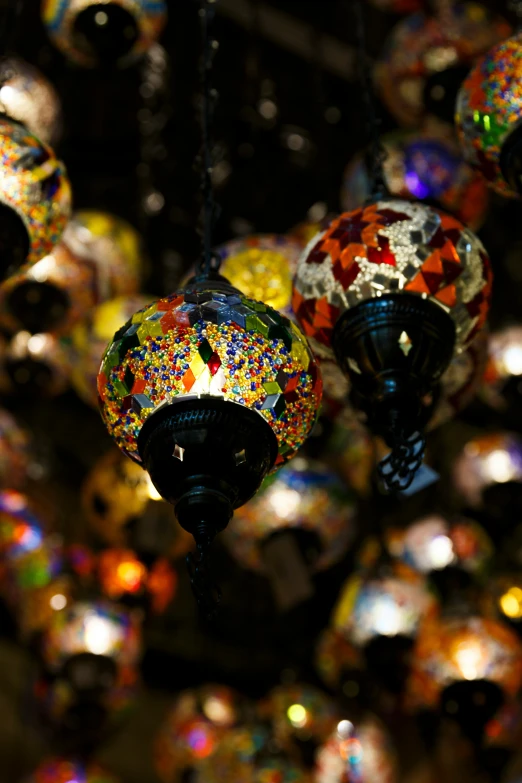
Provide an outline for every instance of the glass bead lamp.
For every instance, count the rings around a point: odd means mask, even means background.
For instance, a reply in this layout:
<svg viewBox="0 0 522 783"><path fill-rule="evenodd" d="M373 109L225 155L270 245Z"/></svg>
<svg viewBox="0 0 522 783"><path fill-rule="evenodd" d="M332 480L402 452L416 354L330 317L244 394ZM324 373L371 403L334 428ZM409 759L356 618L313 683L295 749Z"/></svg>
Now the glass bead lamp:
<svg viewBox="0 0 522 783"><path fill-rule="evenodd" d="M276 235L258 235L233 240L217 248L217 253L221 259L221 273L237 288L250 298L261 301L290 317L290 306L292 290L292 279L296 269L299 256L302 248L298 240L290 236Z"/></svg>
<svg viewBox="0 0 522 783"><path fill-rule="evenodd" d="M476 63L459 91L456 109L456 122L464 157L481 172L494 190L502 195L512 197L522 194L522 134L521 129L522 107L522 91L520 84L522 69L522 35L518 34L496 45Z"/></svg>
<svg viewBox="0 0 522 783"><path fill-rule="evenodd" d="M201 542L208 542L229 523L232 513L255 493L265 475L275 466L282 465L295 454L313 428L321 398L322 384L319 371L304 337L293 323L266 305L243 296L226 282L208 281L181 290L142 309L116 333L103 358L98 383L103 418L110 434L124 453L147 469L159 494L173 504L179 523Z"/></svg>
<svg viewBox="0 0 522 783"><path fill-rule="evenodd" d="M2 252L2 271L0 276L4 279L17 270L25 262L31 265L50 252L60 238L70 214L71 200L71 190L63 164L57 159L53 151L22 125L3 116L0 120L0 158L3 174L0 184L0 248Z"/></svg>

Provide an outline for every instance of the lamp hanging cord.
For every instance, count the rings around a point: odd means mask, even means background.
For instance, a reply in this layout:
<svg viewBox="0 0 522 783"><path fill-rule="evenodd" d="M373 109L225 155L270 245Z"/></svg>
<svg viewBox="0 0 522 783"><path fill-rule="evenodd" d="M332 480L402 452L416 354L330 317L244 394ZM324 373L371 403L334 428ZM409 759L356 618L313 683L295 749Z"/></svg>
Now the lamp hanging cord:
<svg viewBox="0 0 522 783"><path fill-rule="evenodd" d="M187 568L191 584L192 590L202 614L209 620L215 619L222 596L219 586L213 580L209 568L209 554L214 536L208 532L206 527L203 523L197 533L196 542L196 554L189 553L186 558Z"/></svg>
<svg viewBox="0 0 522 783"><path fill-rule="evenodd" d="M211 134L217 98L217 92L212 85L212 72L214 56L218 48L218 42L212 38L210 33L215 14L215 0L202 0L200 13L202 32L201 83L201 112L200 116L201 130L201 148L200 155L201 177L201 200L200 231L202 242L201 255L196 266L196 280L207 280L218 272L220 264L220 258L213 252L212 245L213 230L218 216L218 209L214 199L212 180L213 154Z"/></svg>
<svg viewBox="0 0 522 783"><path fill-rule="evenodd" d="M364 0L355 0L356 28L358 57L359 77L363 91L365 103L367 125L370 142L370 164L369 169L371 190L367 202L371 203L386 195L387 191L384 174L383 166L387 153L381 141L380 132L381 119L378 115L373 84L372 67L367 51L366 36L366 27L364 15Z"/></svg>

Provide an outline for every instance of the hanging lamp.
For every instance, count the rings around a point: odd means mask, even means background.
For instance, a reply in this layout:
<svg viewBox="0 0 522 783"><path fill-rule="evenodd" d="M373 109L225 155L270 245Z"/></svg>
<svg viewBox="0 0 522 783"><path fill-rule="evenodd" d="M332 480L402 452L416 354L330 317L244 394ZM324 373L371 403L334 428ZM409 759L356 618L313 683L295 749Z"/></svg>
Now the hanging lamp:
<svg viewBox="0 0 522 783"><path fill-rule="evenodd" d="M211 251L211 233L215 215L210 175L212 166L209 130L212 105L210 82L212 59L216 46L210 39L208 27L215 10L211 2L203 2L201 18L203 30L202 189L203 200L202 221L203 252L195 275L186 287L139 311L116 333L104 356L98 379L102 415L109 431L121 449L146 469L160 495L174 505L179 524L194 535L199 550L192 564L195 590L202 604L210 597L203 557L215 535L227 525L234 510L255 494L267 472L291 458L306 439L314 424L321 399L322 384L319 371L303 335L293 323L270 307L243 296L219 275L219 260Z"/></svg>
<svg viewBox="0 0 522 783"><path fill-rule="evenodd" d="M112 66L124 67L129 65L147 51L160 35L166 22L167 12L167 4L162 0L107 0L103 2L96 0L42 0L42 17L52 43L70 60L83 67Z"/></svg>
<svg viewBox="0 0 522 783"><path fill-rule="evenodd" d="M459 91L456 109L456 123L465 159L479 169L494 190L504 196L513 197L522 195L522 90L521 86L522 64L522 3L516 2L516 7L521 21L518 33L493 47L473 68Z"/></svg>
<svg viewBox="0 0 522 783"><path fill-rule="evenodd" d="M380 463L380 473L388 489L403 490L410 486L422 460L425 443L423 432L437 385L455 353L464 349L484 324L489 306L491 275L488 257L479 239L453 217L428 206L388 197L383 178L383 155L366 57L363 6L357 3L360 58L372 140L372 192L365 206L337 217L328 228L312 239L300 258L294 283L293 310L319 356L334 358L350 379L353 403L366 414L370 428L387 442L392 453Z"/></svg>

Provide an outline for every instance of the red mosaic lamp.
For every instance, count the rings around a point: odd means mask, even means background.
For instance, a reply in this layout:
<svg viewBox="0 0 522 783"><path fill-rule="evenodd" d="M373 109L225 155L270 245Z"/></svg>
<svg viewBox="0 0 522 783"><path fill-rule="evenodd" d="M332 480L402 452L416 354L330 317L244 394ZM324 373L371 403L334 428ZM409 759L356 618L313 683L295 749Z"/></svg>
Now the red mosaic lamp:
<svg viewBox="0 0 522 783"><path fill-rule="evenodd" d="M488 257L479 239L454 217L423 204L406 202L386 195L382 168L383 154L373 100L369 97L369 116L373 139L373 189L366 205L341 215L312 239L300 258L294 283L293 310L317 355L335 359L350 381L352 403L366 414L369 427L387 442L392 451L380 464L381 476L389 489L404 490L410 485L422 461L424 439L421 433L430 416L438 391L439 380L455 354L466 347L484 324L489 305L491 275ZM370 78L366 76L364 85L367 96L371 96ZM363 42L361 61L365 59Z"/></svg>
<svg viewBox="0 0 522 783"><path fill-rule="evenodd" d="M301 332L291 321L268 306L244 296L219 275L218 258L211 253L211 231L214 211L211 192L207 121L203 123L204 198L203 221L203 253L194 278L184 288L138 311L116 334L105 352L98 380L102 414L110 434L124 453L146 468L159 494L174 505L179 524L194 535L199 550L193 565L193 582L198 597L204 603L210 595L203 556L215 535L227 525L234 511L255 494L267 472L291 458L308 436L314 424L321 399L322 385L318 367ZM207 30L209 6L203 3L204 44L207 63L212 50ZM206 78L204 106L209 107L209 86Z"/></svg>

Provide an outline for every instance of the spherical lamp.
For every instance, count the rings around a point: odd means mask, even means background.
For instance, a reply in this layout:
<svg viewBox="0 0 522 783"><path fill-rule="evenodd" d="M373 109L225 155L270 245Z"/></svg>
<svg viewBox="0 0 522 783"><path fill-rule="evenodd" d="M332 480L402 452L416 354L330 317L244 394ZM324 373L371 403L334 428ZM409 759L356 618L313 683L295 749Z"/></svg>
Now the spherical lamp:
<svg viewBox="0 0 522 783"><path fill-rule="evenodd" d="M302 248L298 240L290 236L276 235L259 235L233 240L217 248L217 252L221 260L221 273L237 288L250 298L263 302L290 317L291 311L290 306L292 290L292 280Z"/></svg>
<svg viewBox="0 0 522 783"><path fill-rule="evenodd" d="M17 270L25 262L31 265L50 252L60 238L70 213L71 197L70 187L63 164L57 159L50 148L27 130L23 125L4 117L0 119L0 162L4 173L0 185L0 247L2 251L2 271L0 277L4 279Z"/></svg>
<svg viewBox="0 0 522 783"><path fill-rule="evenodd" d="M319 371L306 342L296 325L267 306L243 296L226 283L210 282L182 290L139 311L116 333L104 356L98 380L102 414L109 432L123 452L147 469L159 494L173 504L179 522L205 547L228 523L234 510L251 498L269 471L292 457L310 433L320 404L322 387Z"/></svg>
<svg viewBox="0 0 522 783"><path fill-rule="evenodd" d="M167 4L162 0L57 0L43 0L42 7L43 20L52 41L68 59L81 66L88 67L117 65L124 68L145 53L159 37L166 22Z"/></svg>
<svg viewBox="0 0 522 783"><path fill-rule="evenodd" d="M520 122L522 107L522 91L520 87L520 75L522 71L522 36L517 35L493 47L473 68L459 91L456 110L456 121L462 148L466 160L477 167L495 190L503 196L521 195L522 189L521 179L522 165Z"/></svg>
<svg viewBox="0 0 522 783"><path fill-rule="evenodd" d="M237 511L223 535L223 541L240 564L253 570L264 571L263 543L275 535L284 531L292 532L303 553L305 560L313 571L325 569L341 559L355 535L355 505L354 498L334 472L324 467L321 463L301 457L297 457L273 475L266 478L258 494L250 501Z"/></svg>
<svg viewBox="0 0 522 783"><path fill-rule="evenodd" d="M28 131L44 142L50 144L56 141L61 129L61 109L60 100L56 91L50 82L36 68L20 58L10 57L4 59L0 68L0 113L25 126Z"/></svg>
<svg viewBox="0 0 522 783"><path fill-rule="evenodd" d="M244 705L236 693L226 686L208 685L195 690L184 691L177 698L173 706L168 713L156 740L154 758L156 771L163 783L182 783L188 773L193 771L207 758L212 759L221 739L232 731L241 718Z"/></svg>
<svg viewBox="0 0 522 783"><path fill-rule="evenodd" d="M414 637L423 617L435 610L435 600L429 590L424 578L412 572L405 572L396 566L387 573L354 575L348 579L342 589L333 613L332 626L352 644L361 647L377 637L393 637L397 636Z"/></svg>
<svg viewBox="0 0 522 783"><path fill-rule="evenodd" d="M404 530L388 530L387 535L387 543L390 553L418 571L425 573L442 570L449 567L458 568L470 573L478 574L487 567L493 552L493 546L486 532L473 520L462 518L451 520L435 514L416 520Z"/></svg>
<svg viewBox="0 0 522 783"><path fill-rule="evenodd" d="M155 558L164 554L174 558L187 554L192 545L192 538L172 518L170 506L161 500L148 475L140 466L127 458L116 448L101 457L94 465L84 481L81 498L83 512L90 528L99 541L110 547L120 547L131 546L140 553Z"/></svg>
<svg viewBox="0 0 522 783"><path fill-rule="evenodd" d="M385 183L390 194L399 198L425 201L451 213L459 220L473 230L479 229L485 218L488 206L488 189L482 177L463 160L458 144L451 134L429 130L413 132L398 131L385 135L382 142L387 155L383 163ZM371 187L368 167L363 155L358 154L346 168L341 191L342 210L349 211L355 209L369 197Z"/></svg>
<svg viewBox="0 0 522 783"><path fill-rule="evenodd" d="M3 359L4 367L7 379L7 393L30 397L39 396L54 397L64 392L69 384L71 367L68 354L62 342L51 333L43 333L31 334L27 331L21 331L15 334L7 346Z"/></svg>
<svg viewBox="0 0 522 783"><path fill-rule="evenodd" d="M426 424L441 377L455 355L466 348L484 324L488 309L491 284L489 261L480 240L453 217L427 206L394 199L386 199L342 215L310 242L300 259L294 283L293 310L318 355L336 360L351 382L353 403L366 414L370 428L385 439L392 450L392 465L399 466L391 480L401 486L412 480L414 473L406 467L414 454L407 444Z"/></svg>
<svg viewBox="0 0 522 783"><path fill-rule="evenodd" d="M440 16L418 13L401 20L392 30L377 68L377 86L388 109L401 125L418 128L427 116L432 115L448 123L452 123L457 92L474 61L494 45L508 36L511 30L506 22L483 6L473 2L465 2L461 4L451 4L448 13Z"/></svg>
<svg viewBox="0 0 522 783"><path fill-rule="evenodd" d="M397 759L389 736L381 722L373 715L368 714L354 722L347 719L340 720L332 734L317 750L314 779L317 783L395 783L398 779Z"/></svg>
<svg viewBox="0 0 522 783"><path fill-rule="evenodd" d="M136 295L139 289L141 268L140 240L136 231L125 221L104 212L85 211L74 214L65 229L61 242L47 255L34 264L26 267L5 282L2 293L5 297L5 304L17 327L34 332L50 331L66 335L78 321L92 318L92 309L114 297Z"/></svg>
<svg viewBox="0 0 522 783"><path fill-rule="evenodd" d="M337 708L332 700L328 695L317 688L303 683L275 687L259 705L258 710L261 717L270 721L274 737L281 747L285 748L290 752L298 753L300 747L302 757L307 752L303 744L311 740L317 744L325 740L332 731L338 720ZM305 763L307 758L301 758Z"/></svg>
<svg viewBox="0 0 522 783"><path fill-rule="evenodd" d="M426 620L419 633L412 658L412 667L408 688L408 701L411 708L418 709L441 709L459 721L475 735L481 731L485 723L491 719L504 700L514 699L522 684L522 645L517 635L502 623L494 619L473 615L466 617L436 617Z"/></svg>

